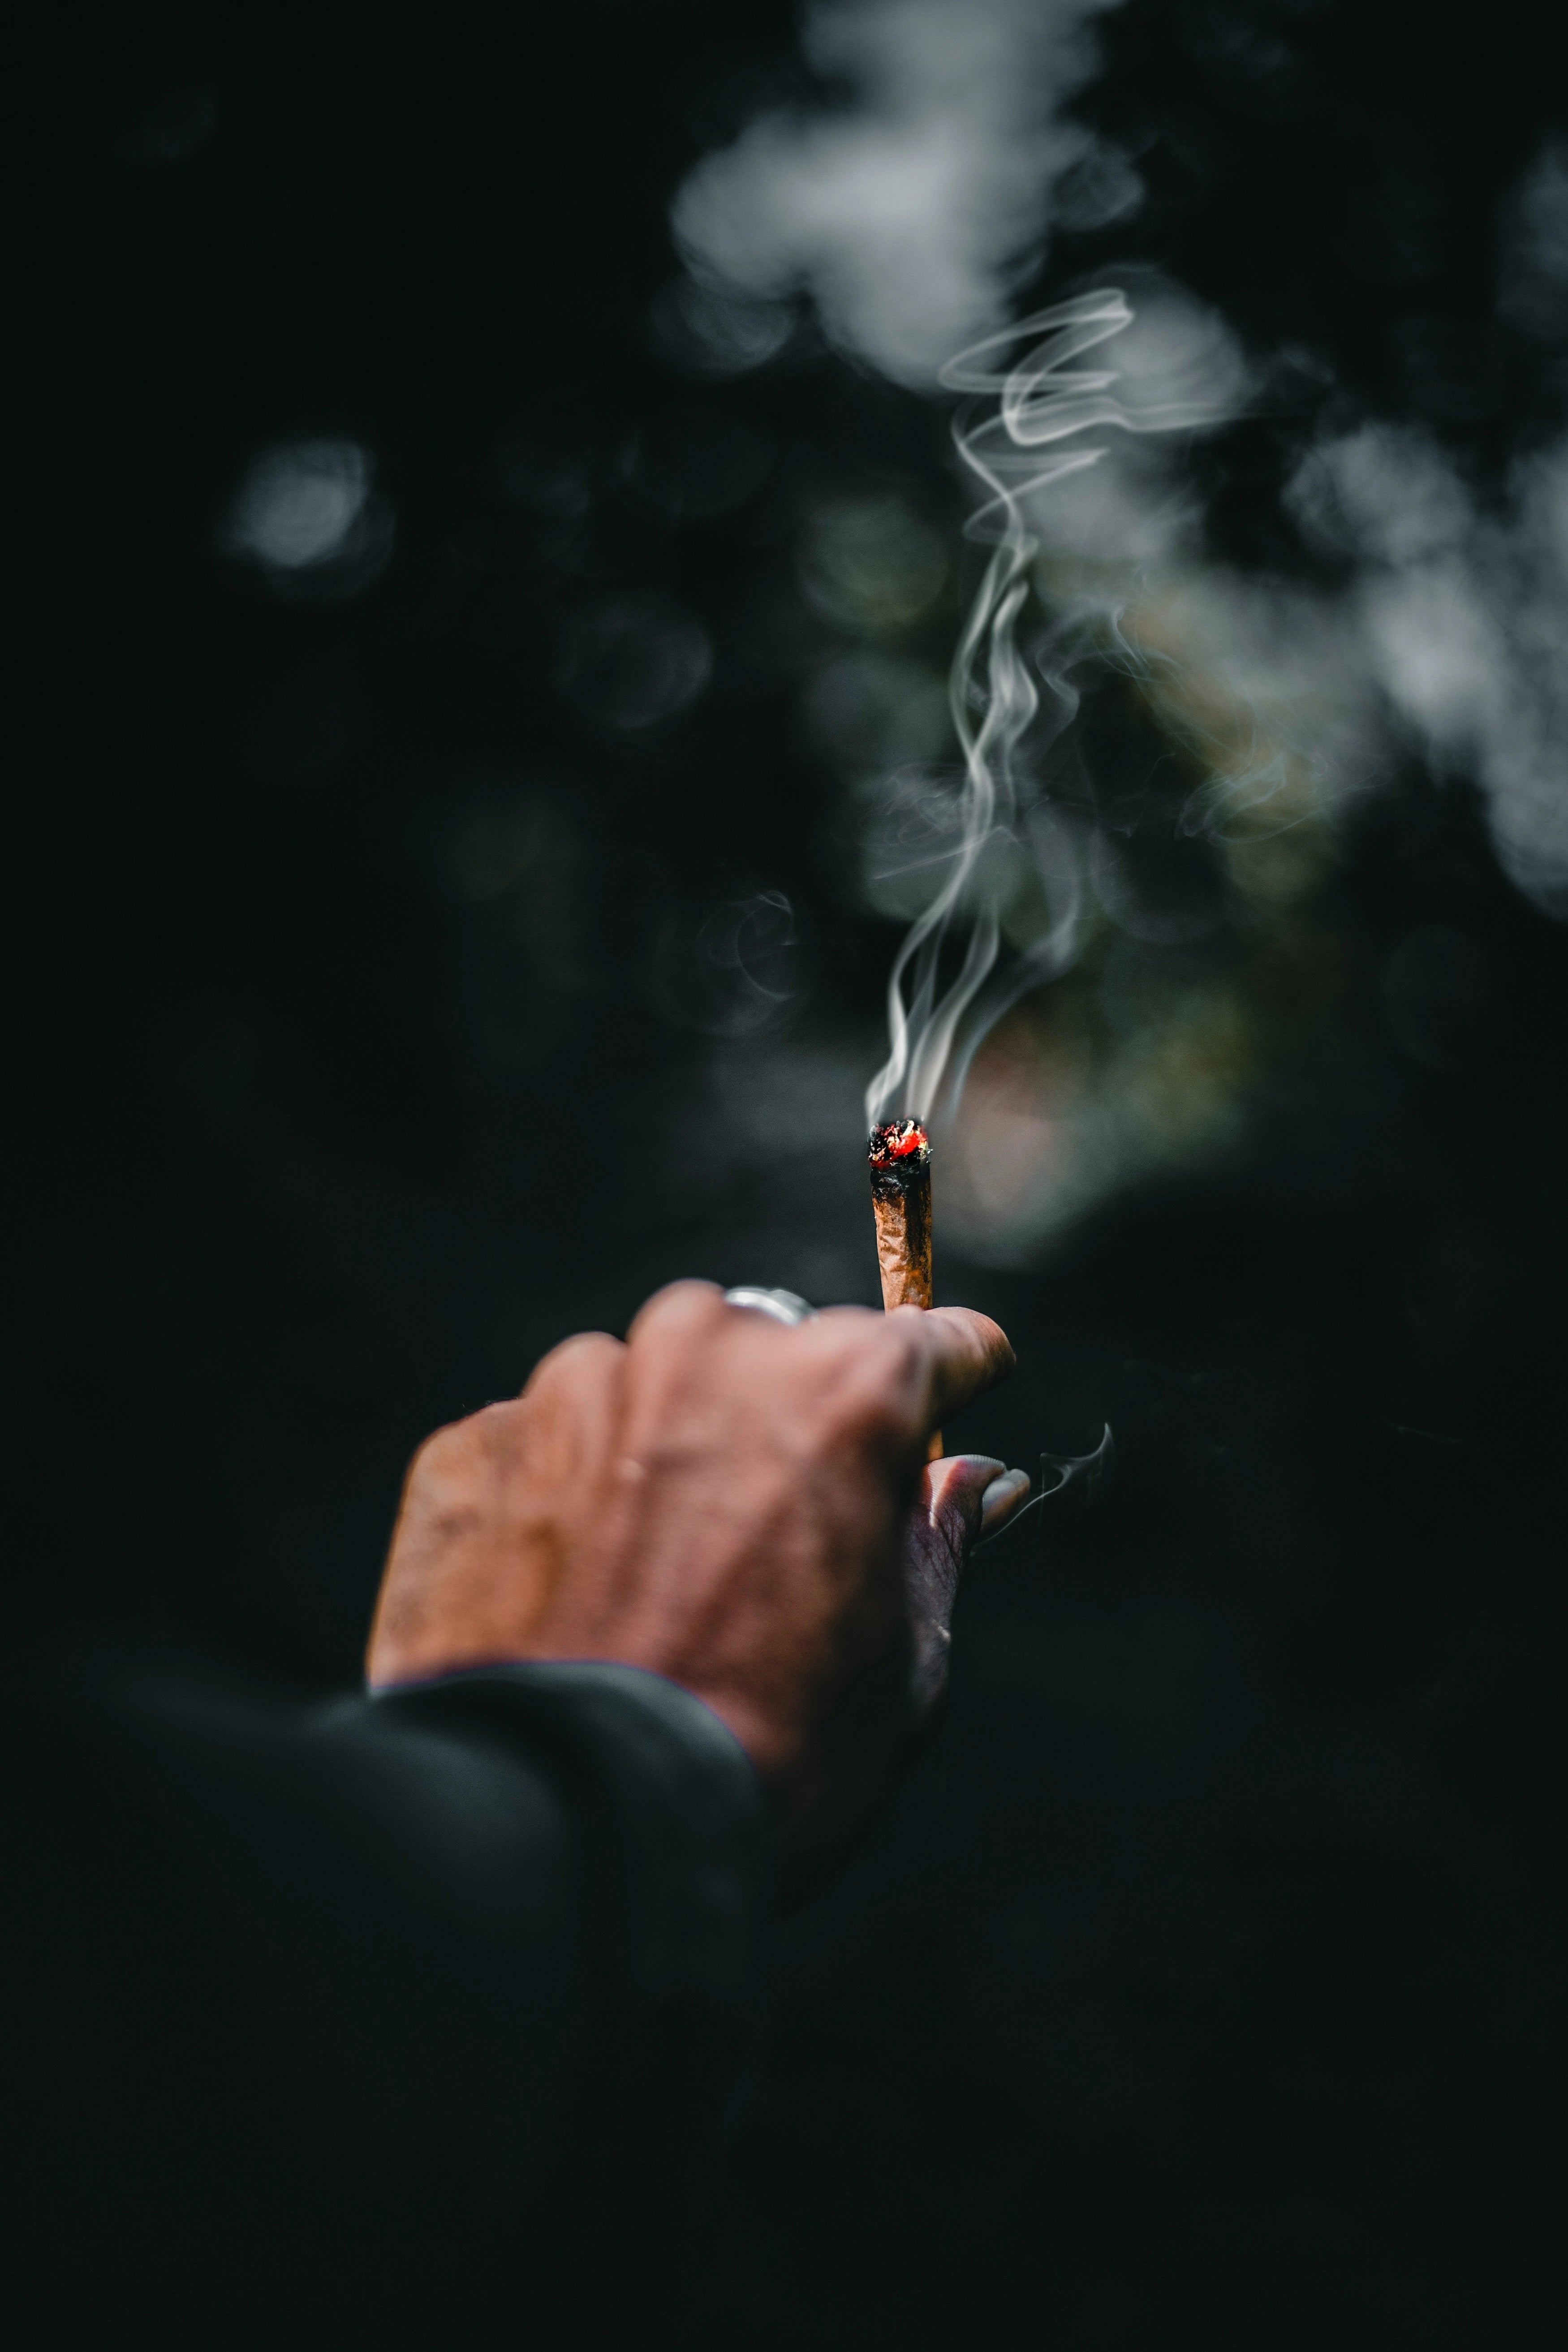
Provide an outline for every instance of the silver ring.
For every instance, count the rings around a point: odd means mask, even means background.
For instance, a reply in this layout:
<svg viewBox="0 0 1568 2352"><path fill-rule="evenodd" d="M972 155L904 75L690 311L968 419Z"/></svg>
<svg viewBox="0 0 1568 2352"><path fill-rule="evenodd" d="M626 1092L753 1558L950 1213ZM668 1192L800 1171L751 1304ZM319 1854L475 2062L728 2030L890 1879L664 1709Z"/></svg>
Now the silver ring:
<svg viewBox="0 0 1568 2352"><path fill-rule="evenodd" d="M794 1326L814 1318L817 1311L797 1295L788 1290L741 1285L726 1290L723 1295L727 1304L763 1314L786 1326Z"/></svg>

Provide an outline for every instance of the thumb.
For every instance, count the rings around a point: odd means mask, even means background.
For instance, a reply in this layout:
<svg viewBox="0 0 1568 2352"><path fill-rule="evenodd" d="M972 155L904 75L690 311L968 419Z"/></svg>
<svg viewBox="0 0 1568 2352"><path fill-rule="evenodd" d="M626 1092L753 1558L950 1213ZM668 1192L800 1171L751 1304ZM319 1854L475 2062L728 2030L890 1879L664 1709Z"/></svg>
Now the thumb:
<svg viewBox="0 0 1568 2352"><path fill-rule="evenodd" d="M977 1539L990 1536L1005 1526L1029 1490L1031 1482L1026 1471L1005 1468L998 1459L974 1454L942 1457L929 1465L921 1488L921 1506L933 1529L944 1531L963 1559Z"/></svg>
<svg viewBox="0 0 1568 2352"><path fill-rule="evenodd" d="M997 1458L975 1454L944 1456L926 1466L917 1499L906 1521L901 1547L903 1573L915 1663L913 1694L918 1713L928 1713L945 1683L951 1618L958 1584L968 1553L983 1530L1000 1525L1028 1486L1025 1473L1008 1473Z"/></svg>

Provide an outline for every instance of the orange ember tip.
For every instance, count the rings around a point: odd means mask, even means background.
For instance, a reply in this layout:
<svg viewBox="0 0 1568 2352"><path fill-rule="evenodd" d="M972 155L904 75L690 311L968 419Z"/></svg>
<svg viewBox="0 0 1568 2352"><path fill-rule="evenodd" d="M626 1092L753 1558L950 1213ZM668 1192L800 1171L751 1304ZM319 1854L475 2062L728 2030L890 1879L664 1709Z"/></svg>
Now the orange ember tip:
<svg viewBox="0 0 1568 2352"><path fill-rule="evenodd" d="M869 1141L868 1157L873 1167L887 1167L898 1162L908 1162L919 1167L929 1160L931 1150L928 1135L919 1122L911 1118L885 1122L873 1129Z"/></svg>

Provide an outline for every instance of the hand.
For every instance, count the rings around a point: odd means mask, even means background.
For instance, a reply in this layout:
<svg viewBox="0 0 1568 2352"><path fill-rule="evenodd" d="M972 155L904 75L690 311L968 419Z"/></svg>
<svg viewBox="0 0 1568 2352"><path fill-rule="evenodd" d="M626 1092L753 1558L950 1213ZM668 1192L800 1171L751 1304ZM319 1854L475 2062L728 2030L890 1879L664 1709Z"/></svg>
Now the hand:
<svg viewBox="0 0 1568 2352"><path fill-rule="evenodd" d="M484 1664L531 1659L604 1659L646 1667L687 1686L724 1719L795 1818L868 1769L866 1725L888 1764L945 1680L948 1622L963 1559L975 1536L1003 1523L1027 1490L1027 1477L982 1455L921 1463L930 1432L1012 1368L1013 1352L997 1325L968 1309L833 1309L792 1329L726 1302L712 1286L682 1282L660 1293L639 1312L625 1344L599 1333L570 1339L540 1362L521 1396L439 1431L421 1447L409 1472L369 1641L367 1679L376 1688ZM896 1705L863 1703L869 1689L898 1691ZM846 1742L842 1723L854 1717L862 1731Z"/></svg>

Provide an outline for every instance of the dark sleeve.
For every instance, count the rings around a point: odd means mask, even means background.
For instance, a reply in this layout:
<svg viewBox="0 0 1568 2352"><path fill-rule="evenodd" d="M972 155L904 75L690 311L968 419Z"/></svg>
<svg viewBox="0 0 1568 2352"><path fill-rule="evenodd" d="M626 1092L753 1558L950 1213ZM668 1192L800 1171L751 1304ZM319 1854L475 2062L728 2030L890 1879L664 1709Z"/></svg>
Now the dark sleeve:
<svg viewBox="0 0 1568 2352"><path fill-rule="evenodd" d="M24 1692L7 1717L17 1819L5 1866L13 2034L7 2106L27 2183L33 2286L61 2325L89 2298L190 2315L233 2344L342 2326L344 2340L446 2340L457 2296L465 2342L515 2341L521 2293L534 2341L587 2341L671 2271L744 2055L772 1873L767 1809L748 1760L723 1726L688 1692L629 1667L558 1664L490 1669L381 1696L305 1709L166 1668L55 1671ZM237 2333L236 2281L248 2300Z"/></svg>

